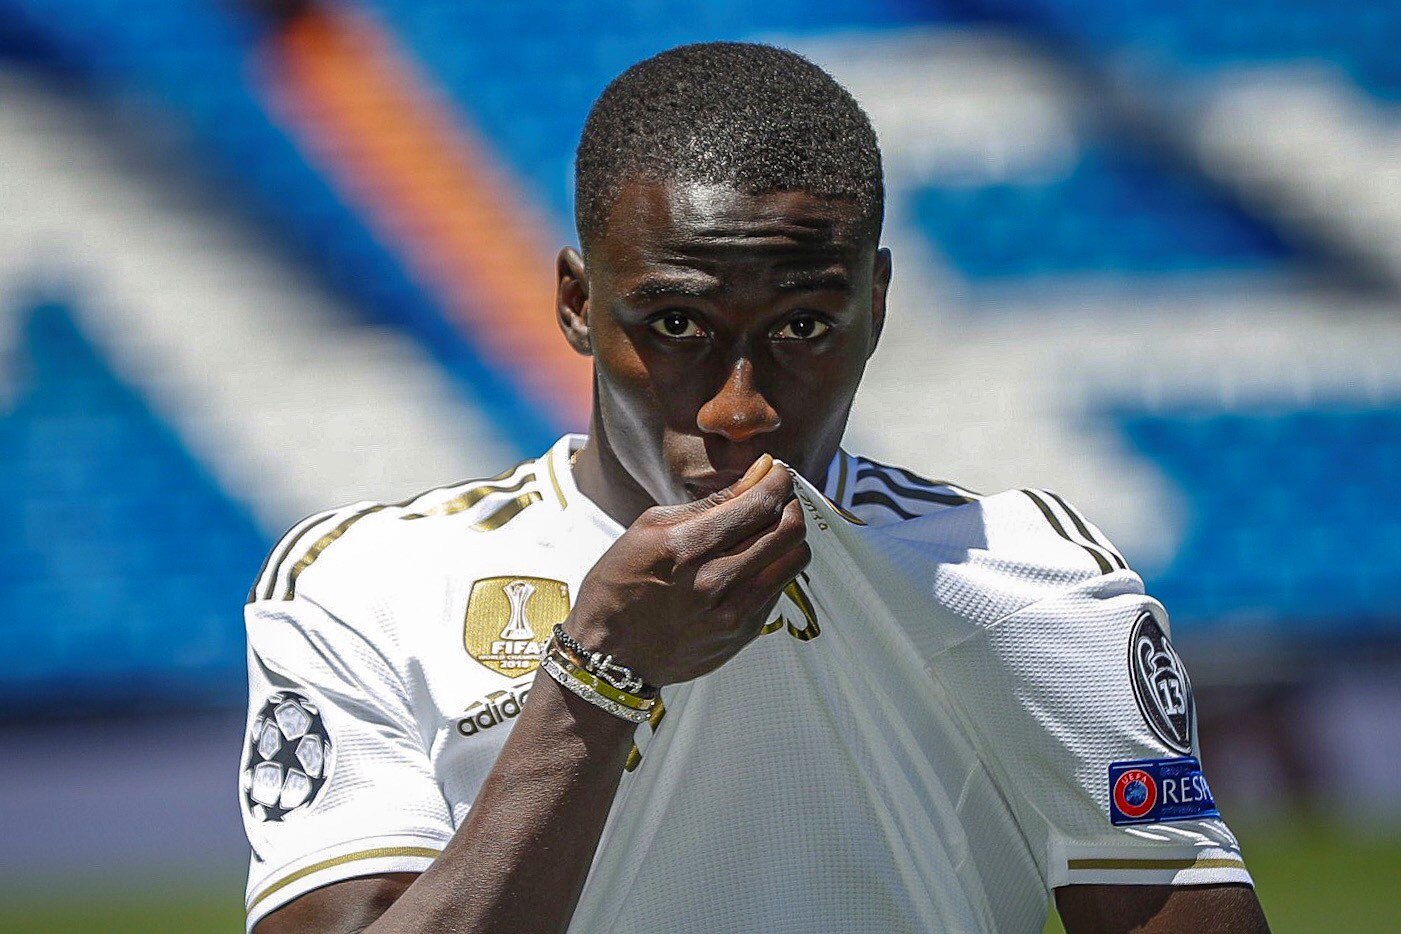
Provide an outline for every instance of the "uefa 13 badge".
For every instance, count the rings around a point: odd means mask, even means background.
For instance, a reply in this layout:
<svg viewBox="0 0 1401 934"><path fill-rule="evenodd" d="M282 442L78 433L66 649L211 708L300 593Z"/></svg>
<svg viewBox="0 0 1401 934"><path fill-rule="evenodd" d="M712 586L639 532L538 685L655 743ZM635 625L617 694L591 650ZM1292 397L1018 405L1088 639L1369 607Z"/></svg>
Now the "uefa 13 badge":
<svg viewBox="0 0 1401 934"><path fill-rule="evenodd" d="M1143 824L1188 820L1220 816L1211 791L1197 759L1190 756L1174 758L1139 760L1111 764L1108 771L1110 820L1113 825Z"/></svg>

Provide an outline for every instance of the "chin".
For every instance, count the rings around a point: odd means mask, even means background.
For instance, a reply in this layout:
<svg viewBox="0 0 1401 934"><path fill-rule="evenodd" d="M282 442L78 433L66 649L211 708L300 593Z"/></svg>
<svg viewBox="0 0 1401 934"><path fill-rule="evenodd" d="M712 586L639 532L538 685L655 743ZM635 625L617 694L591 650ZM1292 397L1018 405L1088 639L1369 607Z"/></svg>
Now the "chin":
<svg viewBox="0 0 1401 934"><path fill-rule="evenodd" d="M700 497L692 495L687 483L681 476L667 473L659 478L650 478L642 485L657 505L679 505L691 502Z"/></svg>

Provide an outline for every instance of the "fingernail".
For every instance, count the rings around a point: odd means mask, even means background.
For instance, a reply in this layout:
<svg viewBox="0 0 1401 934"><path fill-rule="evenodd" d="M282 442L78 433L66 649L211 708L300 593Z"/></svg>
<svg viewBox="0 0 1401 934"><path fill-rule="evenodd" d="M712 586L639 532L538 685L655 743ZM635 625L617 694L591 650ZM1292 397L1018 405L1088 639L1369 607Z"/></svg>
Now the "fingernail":
<svg viewBox="0 0 1401 934"><path fill-rule="evenodd" d="M742 487L747 488L760 479L772 467L773 459L770 454L764 453L754 462L741 479L739 485Z"/></svg>

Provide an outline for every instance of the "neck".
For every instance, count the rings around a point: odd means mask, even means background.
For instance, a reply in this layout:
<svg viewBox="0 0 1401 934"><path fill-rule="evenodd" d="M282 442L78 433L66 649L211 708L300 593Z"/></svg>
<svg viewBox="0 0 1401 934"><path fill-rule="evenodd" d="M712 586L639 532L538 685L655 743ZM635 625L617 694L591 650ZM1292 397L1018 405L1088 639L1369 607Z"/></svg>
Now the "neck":
<svg viewBox="0 0 1401 934"><path fill-rule="evenodd" d="M573 476L577 488L611 518L626 529L648 508L655 505L655 501L641 486L618 459L596 412L591 420L588 441L577 453L573 466Z"/></svg>

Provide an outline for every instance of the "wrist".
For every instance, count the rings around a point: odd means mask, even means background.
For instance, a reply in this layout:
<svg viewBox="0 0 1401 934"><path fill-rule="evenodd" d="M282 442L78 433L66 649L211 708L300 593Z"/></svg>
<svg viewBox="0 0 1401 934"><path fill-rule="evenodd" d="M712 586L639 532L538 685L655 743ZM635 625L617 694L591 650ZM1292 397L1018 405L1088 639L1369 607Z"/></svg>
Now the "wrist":
<svg viewBox="0 0 1401 934"><path fill-rule="evenodd" d="M546 655L543 664L556 679L560 679L560 664L567 671L580 677L603 695L637 710L645 710L655 702L658 692L655 686L647 684L631 667L616 660L613 655L591 650L570 635L562 624L556 624L546 648Z"/></svg>
<svg viewBox="0 0 1401 934"><path fill-rule="evenodd" d="M631 669L613 662L612 657L590 652L566 633L561 624L556 624L540 663L541 670L566 690L594 706L632 724L647 722L660 703L659 690L645 684Z"/></svg>
<svg viewBox="0 0 1401 934"><path fill-rule="evenodd" d="M572 693L542 669L537 672L530 696L530 704L538 701L542 716L554 724L555 728L580 741L593 752L615 751L624 758L631 747L637 724L619 718Z"/></svg>
<svg viewBox="0 0 1401 934"><path fill-rule="evenodd" d="M628 668L648 685L660 688L660 683L652 680L646 671L638 669L638 663L643 661L636 645L620 645L606 624L582 615L571 615L559 627L573 645L571 649L583 659L588 659L596 655L602 658L610 658L613 663Z"/></svg>

